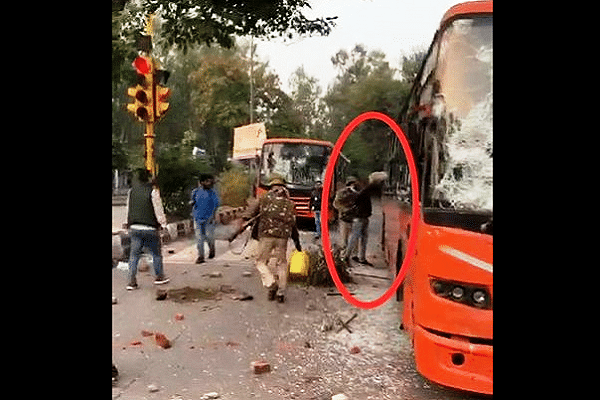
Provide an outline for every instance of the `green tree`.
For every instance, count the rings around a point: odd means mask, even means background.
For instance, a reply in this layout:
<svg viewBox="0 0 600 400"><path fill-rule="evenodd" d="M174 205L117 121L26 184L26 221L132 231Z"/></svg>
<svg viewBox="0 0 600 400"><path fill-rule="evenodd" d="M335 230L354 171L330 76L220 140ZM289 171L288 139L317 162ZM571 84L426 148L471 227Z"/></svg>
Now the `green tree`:
<svg viewBox="0 0 600 400"><path fill-rule="evenodd" d="M346 125L357 116L367 111L379 111L394 118L398 117L402 104L410 89L410 85L406 82L396 78L397 70L391 67L385 59L385 54L379 51L368 51L363 45L356 45L349 54L346 50L341 50L332 58L332 62L339 72L335 82L324 98L327 108L327 118L324 124L328 126L330 134L329 139L335 141ZM385 149L382 143L386 143L391 130L378 121L367 121L359 126L347 141L343 153L351 159L350 173L365 177L369 172L382 169L385 162Z"/></svg>
<svg viewBox="0 0 600 400"><path fill-rule="evenodd" d="M305 71L303 65L293 73L290 79L291 91L291 98L293 102L293 106L296 113L302 124L302 134L307 137L322 138L324 134L320 121L320 117L324 110L324 105L320 99L321 89L316 78L308 76Z"/></svg>
<svg viewBox="0 0 600 400"><path fill-rule="evenodd" d="M162 50L163 55L174 49L186 51L200 45L210 46L216 44L230 49L235 43L235 36L252 35L256 37L271 38L284 35L290 38L296 35L328 35L335 25L334 20L338 17L323 17L309 20L303 13L303 9L311 6L307 0L256 0L252 1L234 0L141 0L137 1L117 0L112 3L112 44L113 82L119 81L135 55L137 38L143 30L146 16L151 14L155 15L156 25L162 25L159 35L155 35L153 44Z"/></svg>
<svg viewBox="0 0 600 400"><path fill-rule="evenodd" d="M417 75L421 65L426 55L426 51L422 50L416 50L408 56L403 56L403 60L401 70L402 78L411 85L412 85Z"/></svg>

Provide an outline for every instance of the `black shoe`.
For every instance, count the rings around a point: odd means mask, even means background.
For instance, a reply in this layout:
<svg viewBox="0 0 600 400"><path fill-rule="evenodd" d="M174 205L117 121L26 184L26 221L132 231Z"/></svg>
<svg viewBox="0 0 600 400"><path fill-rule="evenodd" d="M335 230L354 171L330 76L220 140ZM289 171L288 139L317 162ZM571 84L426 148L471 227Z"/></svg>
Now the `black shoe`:
<svg viewBox="0 0 600 400"><path fill-rule="evenodd" d="M133 281L126 286L126 290L130 291L138 289L138 285L137 282Z"/></svg>
<svg viewBox="0 0 600 400"><path fill-rule="evenodd" d="M268 300L271 301L275 300L275 297L278 289L277 284L274 284L268 291Z"/></svg>
<svg viewBox="0 0 600 400"><path fill-rule="evenodd" d="M276 297L277 302L280 303L284 303L285 301L285 296L282 294L277 294Z"/></svg>
<svg viewBox="0 0 600 400"><path fill-rule="evenodd" d="M204 258L202 257L198 257L195 262L196 264L200 264L205 262Z"/></svg>
<svg viewBox="0 0 600 400"><path fill-rule="evenodd" d="M215 253L214 251L210 251L208 257L208 259L213 259L215 257Z"/></svg>

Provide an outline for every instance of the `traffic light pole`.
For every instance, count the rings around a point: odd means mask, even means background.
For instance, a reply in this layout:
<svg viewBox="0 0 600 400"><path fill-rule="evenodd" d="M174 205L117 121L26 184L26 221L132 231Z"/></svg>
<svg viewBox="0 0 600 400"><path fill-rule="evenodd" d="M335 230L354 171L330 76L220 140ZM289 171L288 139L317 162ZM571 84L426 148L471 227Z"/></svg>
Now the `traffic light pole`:
<svg viewBox="0 0 600 400"><path fill-rule="evenodd" d="M145 164L146 168L151 174L152 178L156 177L155 147L154 140L155 107L154 78L155 64L151 54L151 45L148 53L151 69L150 87L152 88L152 102L153 111L152 116L145 125ZM148 14L146 22L146 32L150 38L150 42L152 42L153 36L153 22L154 14Z"/></svg>
<svg viewBox="0 0 600 400"><path fill-rule="evenodd" d="M145 124L145 135L144 133L145 141L145 167L151 174L153 178L156 176L155 148L154 141L154 122L149 122Z"/></svg>

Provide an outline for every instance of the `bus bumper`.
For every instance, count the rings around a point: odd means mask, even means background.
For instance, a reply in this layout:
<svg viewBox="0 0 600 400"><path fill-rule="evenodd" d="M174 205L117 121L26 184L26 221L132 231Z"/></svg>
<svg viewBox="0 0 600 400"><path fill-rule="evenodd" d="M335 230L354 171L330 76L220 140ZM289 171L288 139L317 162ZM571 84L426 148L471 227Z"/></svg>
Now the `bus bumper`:
<svg viewBox="0 0 600 400"><path fill-rule="evenodd" d="M416 366L419 372L428 379L439 384L463 390L487 394L493 394L493 345L474 344L464 340L444 337L428 331L417 325L414 331L414 342Z"/></svg>

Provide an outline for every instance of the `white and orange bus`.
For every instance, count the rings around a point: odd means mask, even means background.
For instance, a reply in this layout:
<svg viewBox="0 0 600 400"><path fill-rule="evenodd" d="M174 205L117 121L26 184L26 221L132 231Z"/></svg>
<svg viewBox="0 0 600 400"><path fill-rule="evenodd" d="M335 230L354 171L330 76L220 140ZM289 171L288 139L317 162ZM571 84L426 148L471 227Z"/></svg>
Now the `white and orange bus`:
<svg viewBox="0 0 600 400"><path fill-rule="evenodd" d="M411 90L408 102L401 115L401 125L408 139L417 164L421 211L419 222L416 251L398 296L403 301L402 326L413 343L417 371L430 380L446 386L480 393L493 394L493 98L493 1L478 1L458 4L445 13ZM387 166L389 177L382 200L384 219L382 242L388 263L397 272L401 266L411 228L410 181L402 148L393 134Z"/></svg>

